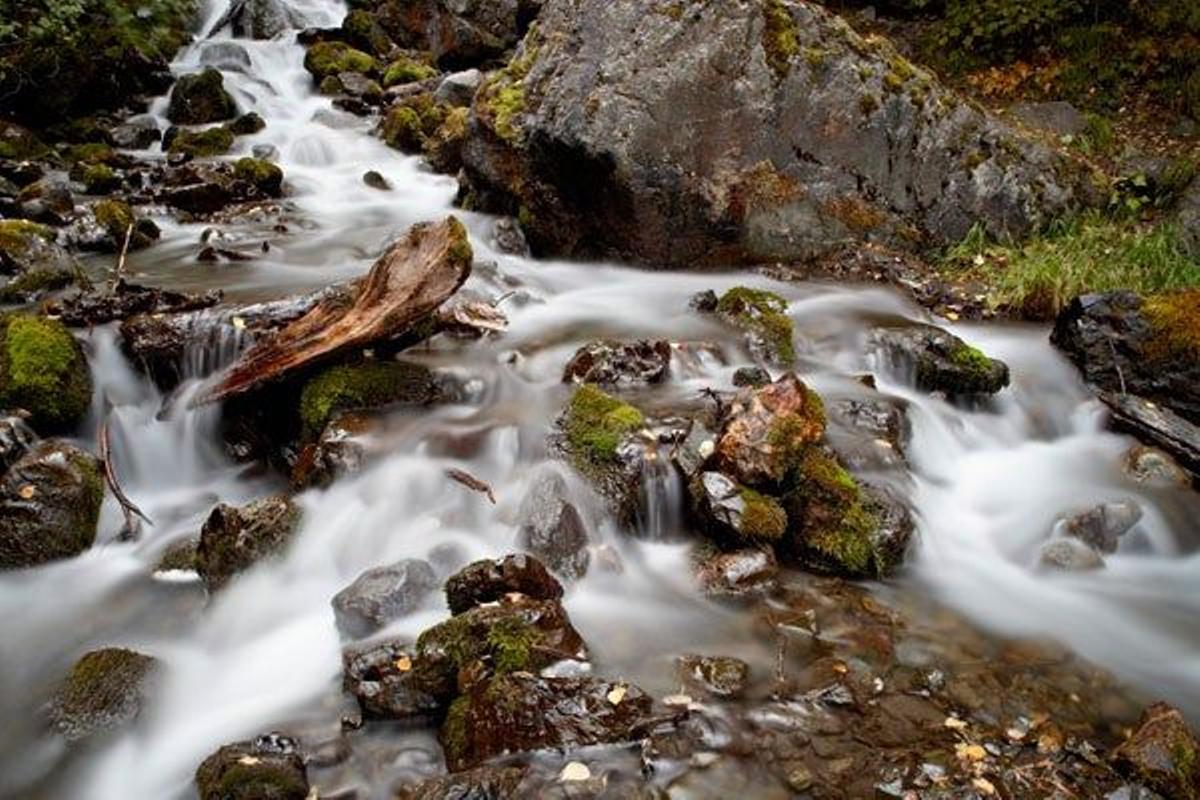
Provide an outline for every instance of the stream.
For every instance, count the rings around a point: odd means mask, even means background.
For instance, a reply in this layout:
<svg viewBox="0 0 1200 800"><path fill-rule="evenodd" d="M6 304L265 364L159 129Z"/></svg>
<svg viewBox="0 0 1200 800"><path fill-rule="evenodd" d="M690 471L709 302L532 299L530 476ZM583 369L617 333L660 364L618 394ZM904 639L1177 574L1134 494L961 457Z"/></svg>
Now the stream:
<svg viewBox="0 0 1200 800"><path fill-rule="evenodd" d="M76 558L0 577L0 719L0 796L112 800L192 797L194 767L219 745L284 725L334 731L345 708L340 697L341 650L329 599L366 569L406 558L469 560L513 551L517 505L543 471L562 471L596 546L612 547L625 566L620 574L595 569L568 590L565 606L594 653L595 672L635 681L650 693L674 691L671 658L682 652L731 653L767 670L773 657L737 610L705 599L693 585L682 518L682 488L666 473L646 487L651 503L635 533L619 529L587 486L547 454L545 439L570 392L561 382L562 366L579 346L596 337L657 338L710 344L676 360L668 383L654 390L654 403L692 402L704 387L730 388L734 370L753 360L739 335L687 307L693 293L751 282L785 296L797 332L798 373L827 399L889 396L906 406L911 432L905 449L909 468L879 475L914 508L918 529L904 569L878 591L942 603L995 635L1055 639L1149 696L1163 697L1200 722L1200 564L1197 496L1191 491L1138 484L1122 470L1132 440L1105 431L1103 412L1039 325L937 323L1010 365L1014 382L985 408L965 408L923 393L868 351L867 332L879 322L928 319L924 311L898 291L883 287L781 282L742 274L666 272L516 257L492 246L492 218L452 208L456 184L370 135L370 122L337 110L315 92L293 32L268 41L233 40L225 30L184 49L172 69L190 73L232 44L250 55L249 69L222 69L241 110L260 113L266 129L236 140L234 158L271 145L288 182L282 230L267 216L221 227L228 244L269 242L269 250L244 263L202 263L194 259L205 225L181 224L162 214L163 241L129 260L136 282L186 290L222 288L231 301L285 296L362 275L386 245L415 223L456 214L469 228L477 262L466 289L495 298L507 293L508 332L473 343L439 339L405 356L461 378L468 390L460 403L393 412L372 446L387 452L362 472L301 495L302 528L284 559L260 565L209 601L194 573L153 572L166 547L196 533L216 502L238 504L285 488L282 480L224 455L215 408L187 408L203 377L232 360L243 343L234 338L189 355L190 380L167 399L122 356L115 325L85 333L97 390L83 445L92 448L105 404L111 404L114 457L126 492L154 521L135 541L121 541L122 513L111 496L105 499L97 545ZM98 746L69 754L40 726L38 709L73 660L90 647L127 646L160 658L165 666L137 723ZM1144 516L1100 571L1055 574L1036 569L1039 548L1062 515L1120 499L1136 501ZM384 797L397 776L436 773L441 759L432 731L384 727L376 736L383 759L350 759L332 782L374 787L361 797ZM336 26L346 11L336 0L294 0L290 5L304 26ZM414 636L447 615L437 595L423 609L392 624L386 634ZM496 506L445 478L448 467L463 469L495 487ZM362 183L366 170L379 170L395 188L385 193ZM224 3L210 3L202 32L220 17ZM164 97L150 109L166 128ZM873 391L857 379L873 372Z"/></svg>

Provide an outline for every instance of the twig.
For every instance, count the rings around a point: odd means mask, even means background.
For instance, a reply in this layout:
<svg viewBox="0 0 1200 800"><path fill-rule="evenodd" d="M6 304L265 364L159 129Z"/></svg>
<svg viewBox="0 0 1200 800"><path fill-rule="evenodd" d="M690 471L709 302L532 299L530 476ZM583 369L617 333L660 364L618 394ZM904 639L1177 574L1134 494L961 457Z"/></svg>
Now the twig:
<svg viewBox="0 0 1200 800"><path fill-rule="evenodd" d="M1107 337L1106 340L1109 346L1113 361L1114 367L1117 373L1120 383L1122 396L1127 394L1126 383L1119 362L1117 353L1111 337Z"/></svg>
<svg viewBox="0 0 1200 800"><path fill-rule="evenodd" d="M445 470L446 476L455 481L472 490L486 495L488 499L494 506L497 502L491 486L485 482L476 478L465 471L454 468L449 468Z"/></svg>
<svg viewBox="0 0 1200 800"><path fill-rule="evenodd" d="M109 433L108 418L100 426L99 435L99 447L105 480L121 507L126 521L126 529L131 532L135 529L133 519L134 515L153 527L153 521L140 510L128 497L121 488L118 482L112 460Z"/></svg>
<svg viewBox="0 0 1200 800"><path fill-rule="evenodd" d="M126 230L123 242L115 268L110 283L109 289L110 293L114 293L122 282L128 250L134 226L132 222Z"/></svg>

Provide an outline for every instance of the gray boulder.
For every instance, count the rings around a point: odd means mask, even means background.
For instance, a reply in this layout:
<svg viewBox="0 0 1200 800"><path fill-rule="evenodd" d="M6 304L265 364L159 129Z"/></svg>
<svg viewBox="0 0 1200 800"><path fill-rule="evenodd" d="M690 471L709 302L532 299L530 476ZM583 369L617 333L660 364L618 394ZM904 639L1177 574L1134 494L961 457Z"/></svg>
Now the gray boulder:
<svg viewBox="0 0 1200 800"><path fill-rule="evenodd" d="M222 74L211 66L200 72L180 77L172 89L167 115L171 122L183 125L194 125L218 122L234 118L237 113L236 105L231 95L224 89Z"/></svg>
<svg viewBox="0 0 1200 800"><path fill-rule="evenodd" d="M474 101L470 136L464 148L463 200L470 205L511 214L518 212L535 253L614 257L668 267L795 259L820 253L852 239L898 244L954 242L979 222L993 235L1021 234L1080 205L1092 192L1084 175L1065 158L941 86L933 75L908 62L883 39L865 39L820 5L789 0L693 4L684 14L664 13L656 0L549 0L512 61L482 85Z"/></svg>
<svg viewBox="0 0 1200 800"><path fill-rule="evenodd" d="M519 511L520 525L518 536L518 546L537 557L552 570L564 578L577 579L585 574L589 565L588 532L579 512L567 498L566 481L558 473L549 472L539 478L522 501Z"/></svg>
<svg viewBox="0 0 1200 800"><path fill-rule="evenodd" d="M1049 101L1047 102L1033 102L1016 104L1009 109L1012 115L1026 125L1061 136L1077 136L1085 132L1088 126L1086 117L1068 101Z"/></svg>
<svg viewBox="0 0 1200 800"><path fill-rule="evenodd" d="M90 453L60 441L46 440L36 444L11 466L0 481L0 569L27 567L74 556L91 546L94 540L104 489L99 461Z"/></svg>
<svg viewBox="0 0 1200 800"><path fill-rule="evenodd" d="M958 337L932 325L912 325L907 327L876 330L872 335L872 342L906 372L911 370L913 381L918 389L931 392L938 391L950 396L979 395L995 394L1008 385L1010 379L1008 366L997 359L990 358Z"/></svg>
<svg viewBox="0 0 1200 800"><path fill-rule="evenodd" d="M482 75L478 69L471 69L452 73L443 78L434 93L434 99L439 102L458 107L469 106L482 79Z"/></svg>
<svg viewBox="0 0 1200 800"><path fill-rule="evenodd" d="M196 568L210 592L223 587L234 577L263 559L279 555L289 542L299 520L299 511L288 497L280 495L257 500L241 507L219 504L211 513L202 528L196 555Z"/></svg>
<svg viewBox="0 0 1200 800"><path fill-rule="evenodd" d="M338 628L346 635L357 638L368 636L394 620L417 609L428 595L439 586L433 569L427 562L417 559L407 559L397 563L363 572L352 584L333 596L332 603Z"/></svg>

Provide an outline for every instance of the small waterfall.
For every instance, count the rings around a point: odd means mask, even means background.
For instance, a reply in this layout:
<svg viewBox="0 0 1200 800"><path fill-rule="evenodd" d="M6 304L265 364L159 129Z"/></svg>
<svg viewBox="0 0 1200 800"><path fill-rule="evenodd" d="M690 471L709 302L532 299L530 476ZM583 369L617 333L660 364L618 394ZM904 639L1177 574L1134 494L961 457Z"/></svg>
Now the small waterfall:
<svg viewBox="0 0 1200 800"><path fill-rule="evenodd" d="M639 493L639 505L637 517L637 526L640 536L649 541L656 542L677 541L684 530L684 486L678 471L663 452L651 449L644 454L642 477Z"/></svg>

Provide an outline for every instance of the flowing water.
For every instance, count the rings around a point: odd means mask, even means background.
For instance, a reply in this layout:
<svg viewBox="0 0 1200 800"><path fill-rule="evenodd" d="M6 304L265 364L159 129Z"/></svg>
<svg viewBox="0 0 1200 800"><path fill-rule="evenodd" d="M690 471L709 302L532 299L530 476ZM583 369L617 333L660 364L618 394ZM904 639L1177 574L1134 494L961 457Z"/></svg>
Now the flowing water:
<svg viewBox="0 0 1200 800"><path fill-rule="evenodd" d="M468 289L507 300L508 333L482 342L437 342L407 355L468 379L469 401L391 418L380 458L363 473L302 495L303 527L285 559L258 567L208 602L193 575L151 572L167 545L194 534L215 502L239 503L281 488L277 478L231 462L221 450L216 410L186 408L199 379L236 355L237 339L197 349L190 360L194 374L175 397L165 398L123 359L111 326L87 335L98 395L88 434L111 403L114 454L127 492L157 524L122 542L120 509L106 499L97 546L77 558L0 578L0 719L0 796L30 796L24 787L38 785L40 796L99 800L188 797L195 765L219 745L286 724L337 729L340 646L328 600L363 570L407 557L463 559L503 554L513 549L516 505L541 470L560 469L546 456L544 439L568 394L558 378L573 349L594 336L659 337L714 346L676 368L654 403L692 402L703 387L730 387L733 369L751 360L738 336L687 308L692 293L744 283L746 275L658 273L607 265L528 260L495 251L488 242L492 219L451 209L456 184L369 136L369 123L336 110L313 90L292 32L270 42L236 41L252 59L248 70L224 72L239 105L266 118L264 131L238 140L237 155L272 144L290 187L282 231L269 218L222 227L229 242L270 248L250 262L203 264L194 259L204 227L161 220L165 241L131 261L138 281L188 289L219 287L238 300L280 296L362 274L386 244L416 222L458 213L470 229L478 263ZM1014 384L985 409L965 409L917 392L867 351L865 334L877 322L925 318L917 307L892 289L752 280L789 298L804 378L827 398L884 395L904 401L911 424L910 474L895 483L917 512L918 535L895 590L933 597L999 634L1056 638L1136 687L1166 698L1200 720L1200 603L1195 494L1134 483L1121 469L1130 441L1104 431L1101 411L1038 326L946 326L1011 365ZM653 693L673 690L670 657L682 652L733 652L759 665L771 660L737 612L704 600L692 586L681 528L681 486L666 472L650 482L637 538L617 527L582 482L566 476L594 540L619 552L626 569L619 575L596 570L569 591L566 608L595 653L596 671L637 681ZM143 716L127 731L63 761L63 745L40 727L39 708L72 660L86 648L121 644L155 655L165 664ZM1145 515L1103 570L1071 575L1035 571L1038 548L1063 513L1122 498L1138 501ZM381 738L388 768L351 759L344 781L371 783L382 798L393 775L434 772L440 759L430 732L391 731ZM346 10L334 0L292 2L306 25L337 26ZM443 476L454 465L491 483L500 502L494 507ZM414 635L446 614L433 599L427 608L396 623L385 633ZM224 31L185 50L174 69L191 73L228 35ZM395 188L384 193L362 184L369 169L382 171ZM874 393L856 379L867 371L878 376ZM224 11L213 4L204 31Z"/></svg>

